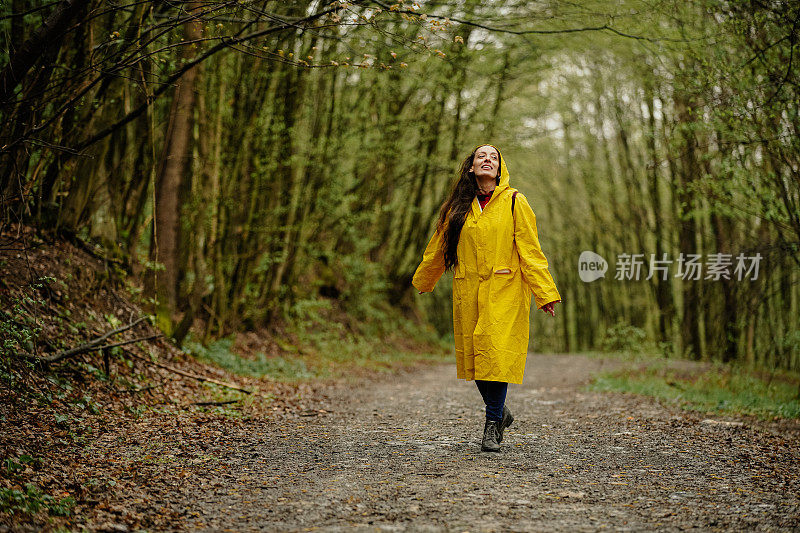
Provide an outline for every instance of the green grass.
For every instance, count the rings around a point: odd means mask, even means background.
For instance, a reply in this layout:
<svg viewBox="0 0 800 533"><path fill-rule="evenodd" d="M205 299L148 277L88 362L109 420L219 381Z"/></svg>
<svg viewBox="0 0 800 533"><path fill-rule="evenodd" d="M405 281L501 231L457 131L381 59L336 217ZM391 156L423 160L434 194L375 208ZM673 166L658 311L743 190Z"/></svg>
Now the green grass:
<svg viewBox="0 0 800 533"><path fill-rule="evenodd" d="M292 331L293 342L279 340L283 355L271 357L259 352L254 357L246 358L233 351L233 341L229 339L219 339L205 346L191 339L184 343L183 348L203 362L211 363L234 373L258 378L266 377L285 382L305 381L314 379L343 378L365 372L391 372L423 362L447 362L452 360L452 342L440 341L427 331L420 331L409 323L395 323L398 329L387 335L386 331L370 331L367 327L362 331L355 331L339 323L318 321L297 324ZM421 351L421 346L429 346L428 350Z"/></svg>
<svg viewBox="0 0 800 533"><path fill-rule="evenodd" d="M442 350L427 352L419 352L398 347L390 340L383 340L379 337L354 334L345 334L337 329L324 329L304 332L302 336L303 351L310 355L310 365L316 373L316 377L345 377L350 371L362 369L366 371L388 372L423 361L439 362L449 360L449 351Z"/></svg>
<svg viewBox="0 0 800 533"><path fill-rule="evenodd" d="M800 376L788 373L780 373L771 377L739 367L725 365L697 366L693 369L685 365L683 370L678 370L668 361L655 359L636 368L604 373L597 376L589 386L590 390L626 392L654 397L685 409L706 412L724 412L753 415L763 418L800 418Z"/></svg>
<svg viewBox="0 0 800 533"><path fill-rule="evenodd" d="M267 376L280 380L298 380L313 377L313 373L309 371L303 359L292 357L268 357L262 353L257 353L255 359L246 359L231 351L233 341L229 339L221 339L210 343L207 347L193 341L185 343L184 349L191 353L201 361L211 363L234 373L254 377L262 377Z"/></svg>

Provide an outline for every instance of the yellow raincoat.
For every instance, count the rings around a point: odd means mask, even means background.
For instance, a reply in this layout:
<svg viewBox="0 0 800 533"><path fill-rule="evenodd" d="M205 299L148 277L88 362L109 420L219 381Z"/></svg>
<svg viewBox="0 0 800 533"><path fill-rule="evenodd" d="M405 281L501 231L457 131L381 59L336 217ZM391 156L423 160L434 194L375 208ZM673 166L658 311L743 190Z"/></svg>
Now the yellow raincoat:
<svg viewBox="0 0 800 533"><path fill-rule="evenodd" d="M457 374L460 379L498 381L522 384L528 345L531 292L538 308L561 298L548 268L548 262L540 247L534 214L524 194L517 193L513 214L511 207L514 189L509 187L509 175L505 161L501 156L501 174L498 186L482 212L478 199L474 199L461 233L457 248L458 263L453 274L453 313ZM420 292L431 292L445 270L442 246L443 234L437 230L428 243L421 263L415 272L412 283Z"/></svg>

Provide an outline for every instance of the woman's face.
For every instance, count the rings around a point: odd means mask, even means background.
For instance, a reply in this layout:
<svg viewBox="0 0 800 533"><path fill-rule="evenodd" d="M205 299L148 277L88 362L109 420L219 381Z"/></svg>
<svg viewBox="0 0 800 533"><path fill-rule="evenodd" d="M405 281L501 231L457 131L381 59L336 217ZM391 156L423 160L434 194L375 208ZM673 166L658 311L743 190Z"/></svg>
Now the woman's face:
<svg viewBox="0 0 800 533"><path fill-rule="evenodd" d="M478 148L475 153L470 171L474 173L476 177L479 181L489 179L493 179L499 176L500 157L498 151L493 147L489 145L485 145Z"/></svg>

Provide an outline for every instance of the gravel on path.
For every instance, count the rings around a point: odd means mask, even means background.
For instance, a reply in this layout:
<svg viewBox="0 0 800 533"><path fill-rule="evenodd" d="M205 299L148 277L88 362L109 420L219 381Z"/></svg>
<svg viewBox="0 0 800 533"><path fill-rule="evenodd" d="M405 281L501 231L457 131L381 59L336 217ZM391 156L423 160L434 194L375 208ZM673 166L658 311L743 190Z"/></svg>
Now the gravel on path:
<svg viewBox="0 0 800 533"><path fill-rule="evenodd" d="M686 412L634 395L587 392L584 386L595 372L623 363L584 356L530 354L524 386L510 385L508 400L517 420L507 431L500 454L479 451L484 409L475 384L455 379L455 366L435 366L402 376L336 388L324 403L298 417L275 420L252 419L224 431L199 432L182 445L189 455L204 460L190 461L179 489L159 496L159 505L183 516L189 530L280 531L577 531L724 530L779 531L800 529L800 450L798 432L778 432L751 420Z"/></svg>

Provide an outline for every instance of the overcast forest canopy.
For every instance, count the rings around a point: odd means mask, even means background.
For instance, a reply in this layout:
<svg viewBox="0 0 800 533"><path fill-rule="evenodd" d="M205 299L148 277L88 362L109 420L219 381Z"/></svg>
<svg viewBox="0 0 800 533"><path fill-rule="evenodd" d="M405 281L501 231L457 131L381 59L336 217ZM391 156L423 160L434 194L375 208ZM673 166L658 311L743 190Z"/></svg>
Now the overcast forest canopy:
<svg viewBox="0 0 800 533"><path fill-rule="evenodd" d="M536 214L541 243L564 300L552 321L533 311L532 348L541 351L598 350L640 333L663 355L742 362L765 368L800 369L800 48L800 3L789 1L654 0L354 2L11 0L0 3L0 227L22 224L94 244L141 285L162 330L180 342L192 327L206 340L296 317L319 305L334 305L363 320L390 322L400 315L429 324L446 337L452 325L448 274L432 295L417 295L410 282L461 160L480 142L500 146L514 186L527 196ZM608 262L605 277L588 283L580 278L578 257L591 250ZM701 275L686 277L680 255L700 257ZM640 276L619 267L638 253L642 262ZM650 272L653 257L665 268Z"/></svg>

